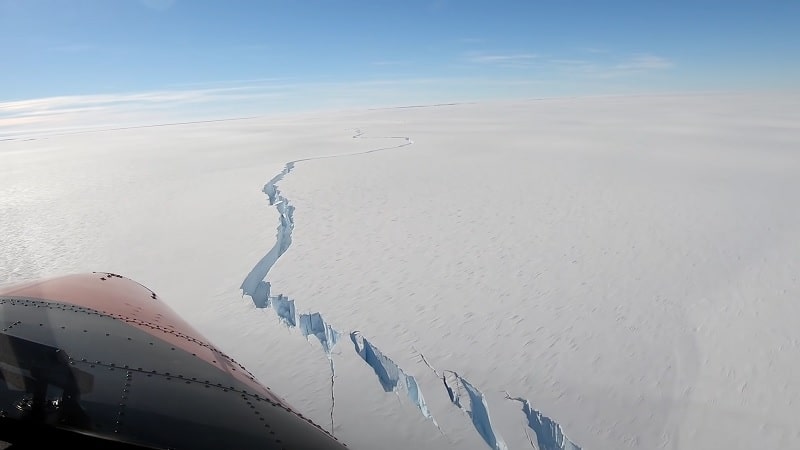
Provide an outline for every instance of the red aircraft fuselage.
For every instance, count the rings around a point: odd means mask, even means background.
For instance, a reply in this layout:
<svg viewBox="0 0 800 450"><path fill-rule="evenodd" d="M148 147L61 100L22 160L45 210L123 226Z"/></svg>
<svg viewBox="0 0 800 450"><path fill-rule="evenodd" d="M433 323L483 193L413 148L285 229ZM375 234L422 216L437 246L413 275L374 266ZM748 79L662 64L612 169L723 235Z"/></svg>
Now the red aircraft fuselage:
<svg viewBox="0 0 800 450"><path fill-rule="evenodd" d="M15 443L14 448L34 448L46 438L93 448L235 449L343 449L347 447L298 412L264 386L240 364L218 350L157 297L151 290L129 279L110 273L91 273L54 278L0 288L0 376L6 383L0 383L0 440Z"/></svg>

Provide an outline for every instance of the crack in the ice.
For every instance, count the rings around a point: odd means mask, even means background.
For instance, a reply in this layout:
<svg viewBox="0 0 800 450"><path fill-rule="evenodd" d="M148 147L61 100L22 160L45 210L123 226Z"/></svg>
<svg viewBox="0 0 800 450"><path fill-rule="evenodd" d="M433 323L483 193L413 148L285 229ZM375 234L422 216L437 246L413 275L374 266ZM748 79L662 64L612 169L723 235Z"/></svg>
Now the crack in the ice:
<svg viewBox="0 0 800 450"><path fill-rule="evenodd" d="M280 215L275 244L247 275L241 286L243 294L250 296L257 309L272 306L279 320L289 328L298 327L305 338L312 335L317 338L329 361L331 376L331 408L330 413L331 435L334 431L334 411L335 401L334 390L335 368L332 353L342 334L327 323L319 312L297 315L295 301L281 294L270 295L271 284L265 279L273 266L291 245L294 226L294 208L276 185L294 169L297 163L314 160L367 154L404 147L413 144L411 138L403 136L366 137L357 129L352 138L369 139L403 139L404 143L394 146L377 148L360 152L304 158L288 162L282 171L265 184L262 191L267 195L270 205L275 207ZM507 450L507 446L492 424L486 399L483 393L455 371L445 370L440 373L427 361L422 353L417 352L426 366L430 368L442 382L451 403L467 414L477 432L490 448L497 450ZM438 424L429 410L415 377L407 373L357 331L348 333L356 352L373 370L385 392L398 392L404 389L410 401L439 429ZM531 407L529 401L520 397L512 397L506 392L507 399L523 403L522 410L528 420L528 427L536 433L539 450L582 450L565 436L560 425ZM524 431L533 447L533 441L525 429ZM466 399L462 402L462 393L466 393Z"/></svg>
<svg viewBox="0 0 800 450"><path fill-rule="evenodd" d="M302 334L307 339L309 335L314 335L319 341L328 358L330 367L331 393L331 407L330 411L331 431L334 427L334 413L335 403L334 388L335 368L332 353L333 348L339 340L340 333L331 327L322 317L320 313L316 312L311 314L301 314L299 317L299 327Z"/></svg>
<svg viewBox="0 0 800 450"><path fill-rule="evenodd" d="M351 342L353 342L356 353L372 368L379 380L385 392L399 392L399 390L405 389L408 397L418 408L424 417L431 420L436 427L439 427L429 410L415 377L408 374L399 367L394 361L387 357L369 341L361 335L360 331L354 331L350 333Z"/></svg>
<svg viewBox="0 0 800 450"><path fill-rule="evenodd" d="M410 137L401 136L379 137L364 137L360 130L356 130L352 138L371 139L403 139L403 143L395 146L383 147L360 152L304 158L286 163L282 171L265 184L262 190L267 196L270 206L274 206L279 214L279 222L274 245L246 276L240 287L244 295L248 295L258 309L272 306L279 320L287 326L292 328L298 326L298 316L296 312L295 302L282 294L271 295L271 284L266 279L269 272L276 262L291 246L294 226L294 208L279 189L277 184L294 169L297 163L314 160L359 155L400 148L413 144ZM320 313L316 313L299 315L299 326L304 337L313 335L317 337L329 360L331 375L331 408L330 415L332 436L334 432L334 414L335 400L334 389L335 369L332 351L341 334L324 321ZM418 388L414 381L414 390L420 399L422 398Z"/></svg>
<svg viewBox="0 0 800 450"><path fill-rule="evenodd" d="M471 419L475 428L487 444L492 448L499 450L507 448L501 437L494 430L489 414L488 406L483 393L454 371L446 370L439 372L431 365L422 353L417 352L425 365L435 373L442 381L451 403L466 412ZM532 408L528 400L520 397L512 397L506 392L506 399L522 403L522 410L526 417L528 426L536 434L538 446L534 447L540 450L582 450L579 446L574 443L565 435L561 426L557 423L537 410ZM461 401L462 388L467 394L470 404L468 409ZM527 431L523 430L533 448L533 442Z"/></svg>
<svg viewBox="0 0 800 450"><path fill-rule="evenodd" d="M474 427L478 433L490 448L497 450L507 450L506 444L494 428L490 418L488 406L484 394L456 372L451 370L437 371L427 360L422 353L419 353L422 362L432 370L434 374L442 380L445 389L451 402L469 416ZM469 404L469 408L461 402L461 394L465 390Z"/></svg>
<svg viewBox="0 0 800 450"><path fill-rule="evenodd" d="M561 426L550 418L544 415L539 411L532 408L528 400L520 397L512 397L506 391L506 399L522 403L522 410L526 417L528 422L528 427L534 431L537 437L538 447L539 450L581 450L581 447L575 444L564 434Z"/></svg>

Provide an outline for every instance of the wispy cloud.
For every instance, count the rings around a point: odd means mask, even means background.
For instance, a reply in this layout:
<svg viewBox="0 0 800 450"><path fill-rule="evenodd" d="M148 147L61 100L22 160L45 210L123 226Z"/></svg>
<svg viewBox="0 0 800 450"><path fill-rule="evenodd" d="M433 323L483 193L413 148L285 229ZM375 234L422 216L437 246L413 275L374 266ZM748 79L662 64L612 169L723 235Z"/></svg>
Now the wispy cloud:
<svg viewBox="0 0 800 450"><path fill-rule="evenodd" d="M247 87L229 87L208 89L186 90L156 91L136 93L104 94L69 96L61 96L35 99L4 102L0 103L0 116L9 114L26 115L31 115L51 112L55 113L74 108L78 106L83 107L91 106L110 107L131 104L162 103L166 102L177 103L192 102L212 98L223 93L247 89Z"/></svg>
<svg viewBox="0 0 800 450"><path fill-rule="evenodd" d="M613 78L640 75L672 69L676 65L671 59L649 53L641 53L629 55L619 55L609 50L598 48L578 48L573 55L565 57L557 57L552 55L535 53L527 51L509 52L498 51L484 52L474 51L462 54L461 62L473 66L477 65L492 66L500 68L516 69L535 68L538 73L560 73L574 77L595 78Z"/></svg>
<svg viewBox="0 0 800 450"><path fill-rule="evenodd" d="M527 52L474 52L462 54L459 59L466 77L403 78L340 82L300 82L285 78L272 78L195 83L172 86L167 89L139 92L68 96L0 102L0 138L67 130L190 121L332 109L342 109L471 100L484 98L538 95L548 89L555 92L587 92L586 85L601 90L615 83L628 83L632 80L647 80L649 75L668 71L677 64L667 57L648 53L619 56L612 53L561 58ZM511 69L492 79L474 76L477 66ZM377 66L393 66L410 62L397 60L378 60L370 64Z"/></svg>
<svg viewBox="0 0 800 450"><path fill-rule="evenodd" d="M354 82L282 82L244 83L239 85L203 87L128 93L64 96L4 102L0 102L0 138L4 138L74 131L78 130L111 128L143 125L303 112L324 109L360 108L417 102L449 100L441 91L442 85L451 86L459 80L434 78L388 79Z"/></svg>
<svg viewBox="0 0 800 450"><path fill-rule="evenodd" d="M626 71L643 71L660 70L672 68L674 64L671 60L661 57L653 55L638 55L616 65L615 68Z"/></svg>
<svg viewBox="0 0 800 450"><path fill-rule="evenodd" d="M370 63L371 65L376 66L398 66L407 64L407 61L397 60L377 60L379 61L374 61Z"/></svg>
<svg viewBox="0 0 800 450"><path fill-rule="evenodd" d="M237 105L252 106L259 103L263 104L281 97L283 93L281 87L250 86L238 86L180 90L181 89L130 93L63 96L5 102L0 102L0 137L17 135L35 132L52 132L83 128L110 127L164 121L200 120L218 116L231 116L237 113Z"/></svg>
<svg viewBox="0 0 800 450"><path fill-rule="evenodd" d="M668 70L676 66L673 61L665 57L648 54L640 54L619 58L614 58L606 55L601 58L569 59L548 59L543 63L568 76L600 79L619 78L644 75L650 73Z"/></svg>
<svg viewBox="0 0 800 450"><path fill-rule="evenodd" d="M525 67L531 64L539 57L537 54L529 53L486 53L474 52L466 55L465 60L470 63L476 64L495 65L506 67Z"/></svg>
<svg viewBox="0 0 800 450"><path fill-rule="evenodd" d="M206 89L221 86L236 86L234 85L244 86L265 85L271 83L285 83L291 81L291 79L284 77L270 77L266 78L255 78L247 79L227 80L205 81L177 83L166 85L170 87L183 88L187 87L202 88Z"/></svg>
<svg viewBox="0 0 800 450"><path fill-rule="evenodd" d="M584 47L580 49L584 52L585 52L593 54L604 54L609 53L609 50L605 48L599 47Z"/></svg>

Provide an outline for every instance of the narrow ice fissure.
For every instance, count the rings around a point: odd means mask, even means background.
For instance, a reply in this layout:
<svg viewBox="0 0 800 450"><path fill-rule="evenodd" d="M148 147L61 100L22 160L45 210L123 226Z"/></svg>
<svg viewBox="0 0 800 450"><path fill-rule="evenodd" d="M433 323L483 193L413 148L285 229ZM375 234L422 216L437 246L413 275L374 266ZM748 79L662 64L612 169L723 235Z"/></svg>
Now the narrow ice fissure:
<svg viewBox="0 0 800 450"><path fill-rule="evenodd" d="M277 186L295 167L298 162L366 154L405 147L414 143L410 137L401 136L365 137L361 130L357 130L352 138L367 139L403 139L402 144L358 152L298 159L287 163L282 171L265 184L262 190L267 196L270 205L275 207L279 215L275 244L247 275L241 286L243 294L249 296L257 308L273 308L279 321L289 328L298 328L304 337L315 336L329 361L331 386L331 435L334 431L334 410L335 402L334 387L335 371L333 350L343 334L327 323L319 312L297 314L295 301L282 294L272 295L270 282L266 278L272 267L291 245L294 226L294 208ZM406 372L357 331L348 332L357 354L371 367L384 391L399 393L403 391L424 417L440 428L429 409L415 377ZM477 432L490 448L497 450L507 450L507 446L493 426L485 396L480 390L454 371L446 370L440 373L420 354L423 362L441 379L451 403L467 414ZM520 402L529 427L536 434L539 450L582 450L567 438L560 425L531 407L527 399L506 395L507 399Z"/></svg>

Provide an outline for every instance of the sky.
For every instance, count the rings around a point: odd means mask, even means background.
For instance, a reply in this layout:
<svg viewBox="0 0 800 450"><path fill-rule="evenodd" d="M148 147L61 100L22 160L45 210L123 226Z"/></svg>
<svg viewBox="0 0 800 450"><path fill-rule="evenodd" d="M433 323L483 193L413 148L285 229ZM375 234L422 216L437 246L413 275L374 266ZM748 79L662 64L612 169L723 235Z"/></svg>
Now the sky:
<svg viewBox="0 0 800 450"><path fill-rule="evenodd" d="M800 69L800 1L760 1L714 0L675 1L473 0L190 0L0 0L0 137L31 126L68 127L77 120L127 123L139 120L198 120L322 109L339 109L498 99L588 95L776 89L797 89Z"/></svg>

